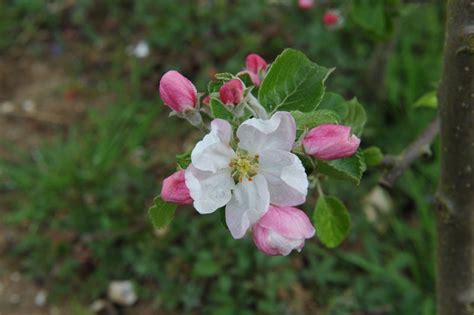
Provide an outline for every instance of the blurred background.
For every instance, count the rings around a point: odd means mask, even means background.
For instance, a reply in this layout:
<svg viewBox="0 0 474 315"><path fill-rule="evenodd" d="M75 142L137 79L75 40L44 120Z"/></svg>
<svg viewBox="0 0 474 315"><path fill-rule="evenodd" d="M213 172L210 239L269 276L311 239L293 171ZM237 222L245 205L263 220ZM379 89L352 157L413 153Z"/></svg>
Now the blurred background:
<svg viewBox="0 0 474 315"><path fill-rule="evenodd" d="M169 69L176 69L191 79L202 92L215 72L237 72L243 68L246 55L254 51L270 62L286 47L298 48L319 65L337 68L327 82L329 89L350 98L356 96L365 107L369 117L362 146L378 145L388 154L399 154L436 115L436 109L416 105L419 98L435 89L440 76L444 15L443 1L362 0L316 1L313 8L300 7L297 0L99 0L2 0L0 8L0 315L39 314L214 314L218 315L277 314L329 314L333 315L434 314L434 222L433 199L438 177L438 151L419 161L399 179L393 189L386 190L377 185L382 172L376 168L368 171L359 187L336 181L327 183L327 190L340 196L352 214L353 225L350 237L338 249L328 250L314 238L308 242L303 252L286 257L268 257L257 251L250 237L236 242L219 222L219 215L199 216L191 207L180 207L170 228L154 231L146 211L161 188L161 181L175 169L175 155L191 148L200 135L180 119L168 118L169 110L162 104L157 91L160 76ZM323 17L327 10L338 10L340 21L335 25L326 25Z"/></svg>

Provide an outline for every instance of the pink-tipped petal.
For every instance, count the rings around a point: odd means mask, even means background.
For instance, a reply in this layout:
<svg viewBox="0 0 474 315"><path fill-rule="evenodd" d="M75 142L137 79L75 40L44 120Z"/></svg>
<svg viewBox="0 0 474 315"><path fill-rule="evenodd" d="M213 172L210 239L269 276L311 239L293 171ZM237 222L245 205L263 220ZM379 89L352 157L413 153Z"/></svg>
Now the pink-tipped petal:
<svg viewBox="0 0 474 315"><path fill-rule="evenodd" d="M254 242L258 249L264 253L270 256L274 256L279 255L279 253L277 249L270 246L268 241L269 235L269 230L263 227L258 224L255 224L252 229L252 234Z"/></svg>
<svg viewBox="0 0 474 315"><path fill-rule="evenodd" d="M236 105L240 103L242 101L244 93L244 87L243 83L239 80L238 79L234 79L225 83L219 90L220 98L223 104L228 105Z"/></svg>
<svg viewBox="0 0 474 315"><path fill-rule="evenodd" d="M266 214L253 226L253 238L256 245L261 251L268 255L288 255L291 251L295 249L299 251L303 248L305 240L314 236L315 230L306 214L302 211L296 208L290 207L282 207L271 205Z"/></svg>
<svg viewBox="0 0 474 315"><path fill-rule="evenodd" d="M271 230L287 238L297 239L300 238L310 238L314 236L315 230L306 214L301 210L297 208L271 205L271 206L267 214L260 219L258 223L261 226Z"/></svg>
<svg viewBox="0 0 474 315"><path fill-rule="evenodd" d="M260 87L261 79L260 77L259 74L249 71L246 71L246 73L248 73L253 84L258 87L259 85Z"/></svg>
<svg viewBox="0 0 474 315"><path fill-rule="evenodd" d="M332 160L352 156L357 150L360 144L360 139L354 135L351 136L351 127L339 125L325 124L327 125L321 125L309 131L305 136L302 142L306 153L319 159L324 160Z"/></svg>
<svg viewBox="0 0 474 315"><path fill-rule="evenodd" d="M256 74L259 74L260 71L264 71L266 70L268 65L266 61L260 56L258 54L252 53L246 57L246 68L247 70Z"/></svg>
<svg viewBox="0 0 474 315"><path fill-rule="evenodd" d="M163 200L168 202L185 205L193 203L193 199L190 197L190 193L188 188L185 182L185 172L186 171L182 170L177 172L166 178L163 182L163 188L162 186L161 196Z"/></svg>
<svg viewBox="0 0 474 315"><path fill-rule="evenodd" d="M173 70L171 70L163 75L160 81L159 89L160 95L164 103L168 106L173 110L177 112L184 112L185 110L192 109L196 107L198 98L196 89L192 82L178 72Z"/></svg>

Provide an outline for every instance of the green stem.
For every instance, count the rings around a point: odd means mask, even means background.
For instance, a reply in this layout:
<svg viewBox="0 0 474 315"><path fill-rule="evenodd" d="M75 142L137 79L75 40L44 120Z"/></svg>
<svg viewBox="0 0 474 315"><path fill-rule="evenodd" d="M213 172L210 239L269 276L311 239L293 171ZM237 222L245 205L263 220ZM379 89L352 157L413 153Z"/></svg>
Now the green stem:
<svg viewBox="0 0 474 315"><path fill-rule="evenodd" d="M323 192L321 184L319 179L317 177L315 180L316 187L318 194L319 197L324 197L324 192Z"/></svg>
<svg viewBox="0 0 474 315"><path fill-rule="evenodd" d="M259 117L253 108L247 103L245 106L245 108L246 108L251 112L254 117Z"/></svg>

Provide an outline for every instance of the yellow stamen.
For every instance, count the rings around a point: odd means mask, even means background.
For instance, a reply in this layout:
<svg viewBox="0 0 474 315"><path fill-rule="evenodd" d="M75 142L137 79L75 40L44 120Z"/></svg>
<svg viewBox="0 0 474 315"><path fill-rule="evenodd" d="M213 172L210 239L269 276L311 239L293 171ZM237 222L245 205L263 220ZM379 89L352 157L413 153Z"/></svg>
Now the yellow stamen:
<svg viewBox="0 0 474 315"><path fill-rule="evenodd" d="M245 152L237 152L237 156L233 159L231 161L229 165L232 170L232 176L236 182L242 182L243 178L247 178L250 182L257 174L258 170L259 155L250 155Z"/></svg>

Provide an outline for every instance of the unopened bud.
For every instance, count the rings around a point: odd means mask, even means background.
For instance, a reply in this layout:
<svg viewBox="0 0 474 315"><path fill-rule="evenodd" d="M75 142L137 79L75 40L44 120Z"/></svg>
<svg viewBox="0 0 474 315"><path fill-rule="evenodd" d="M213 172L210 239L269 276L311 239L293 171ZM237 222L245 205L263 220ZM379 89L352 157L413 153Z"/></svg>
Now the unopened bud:
<svg viewBox="0 0 474 315"><path fill-rule="evenodd" d="M190 109L194 109L197 105L198 98L196 89L192 82L178 72L173 70L164 74L161 79L159 89L160 95L164 103L174 111L180 113Z"/></svg>
<svg viewBox="0 0 474 315"><path fill-rule="evenodd" d="M220 98L223 104L228 105L236 105L240 103L242 101L244 93L244 86L242 82L238 79L234 79L225 83L219 90Z"/></svg>
<svg viewBox="0 0 474 315"><path fill-rule="evenodd" d="M168 177L163 181L163 185L162 189L161 194L162 199L168 202L184 205L191 204L193 201L190 195L189 189L187 187L185 181L185 170L180 170Z"/></svg>
<svg viewBox="0 0 474 315"><path fill-rule="evenodd" d="M306 154L313 156L321 160L332 160L352 156L357 150L360 144L360 139L356 136L351 134L351 127L341 125L325 124L312 129L307 133L302 141Z"/></svg>

